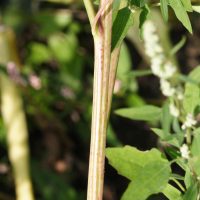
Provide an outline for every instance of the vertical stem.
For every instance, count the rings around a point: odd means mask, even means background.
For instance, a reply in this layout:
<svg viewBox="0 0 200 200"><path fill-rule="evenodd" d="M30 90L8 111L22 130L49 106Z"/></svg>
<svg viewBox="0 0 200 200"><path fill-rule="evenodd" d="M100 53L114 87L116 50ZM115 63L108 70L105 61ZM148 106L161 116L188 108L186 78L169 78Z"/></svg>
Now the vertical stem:
<svg viewBox="0 0 200 200"><path fill-rule="evenodd" d="M101 200L103 195L104 164L105 158L105 152L104 154L106 140L107 122L107 109L108 99L109 77L110 68L111 46L111 42L112 20L112 3L109 3L106 7L99 20L98 21L98 34L94 34L95 48L95 64L93 96L93 103L92 126L91 140L90 155L89 172L88 183L88 193L87 200ZM105 2L101 1L100 6Z"/></svg>
<svg viewBox="0 0 200 200"><path fill-rule="evenodd" d="M0 73L0 80L1 102L1 107L2 115L7 131L7 138L9 158L11 163L14 175L16 192L17 200L34 200L32 185L30 177L29 166L29 159L28 136L25 115L23 109L23 102L16 85L4 74ZM14 38L14 33L10 29L0 26L0 64L6 65L9 61L13 61L17 64L20 64L15 45Z"/></svg>

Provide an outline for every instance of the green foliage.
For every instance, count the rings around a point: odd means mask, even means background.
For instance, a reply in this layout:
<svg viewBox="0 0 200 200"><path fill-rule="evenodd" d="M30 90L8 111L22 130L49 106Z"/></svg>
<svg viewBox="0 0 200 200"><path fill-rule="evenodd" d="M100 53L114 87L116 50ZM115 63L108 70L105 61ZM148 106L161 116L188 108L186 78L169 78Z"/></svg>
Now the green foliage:
<svg viewBox="0 0 200 200"><path fill-rule="evenodd" d="M136 178L130 183L127 189L123 195L121 199L124 200L145 200L149 195L154 194L161 192L166 186L169 178L170 170L170 166L168 163L160 162L152 162L148 164L147 164L140 172Z"/></svg>
<svg viewBox="0 0 200 200"><path fill-rule="evenodd" d="M167 23L168 19L168 7L167 2L168 1L164 0L159 1L161 2L161 11L165 22Z"/></svg>
<svg viewBox="0 0 200 200"><path fill-rule="evenodd" d="M157 162L162 161L160 162L165 162L167 161L165 157L156 149L152 149L151 151L143 152L140 151L133 147L127 146L123 147L125 148L107 148L105 152L110 164L118 170L118 173L122 175L131 180L134 180L145 166L152 162Z"/></svg>
<svg viewBox="0 0 200 200"><path fill-rule="evenodd" d="M197 198L198 192L197 187L197 183L193 184L188 188L188 189L183 197L183 200L188 200L188 199L192 200L196 200Z"/></svg>
<svg viewBox="0 0 200 200"><path fill-rule="evenodd" d="M150 11L150 10L147 4L145 4L142 8L142 12L140 13L139 22L140 20L139 27L139 35L140 41L143 41L143 26L146 20L151 19L152 17Z"/></svg>
<svg viewBox="0 0 200 200"><path fill-rule="evenodd" d="M161 112L161 109L158 107L150 105L146 105L144 106L143 106L135 108L125 108L119 109L115 111L116 114L121 116L136 120L140 120L151 121L156 119L160 116Z"/></svg>
<svg viewBox="0 0 200 200"><path fill-rule="evenodd" d="M128 7L125 7L117 12L117 14L113 23L112 32L112 44L111 51L112 51L119 46L119 45L125 37L127 32L130 27L131 26L132 26L134 22L133 15L132 13Z"/></svg>
<svg viewBox="0 0 200 200"><path fill-rule="evenodd" d="M183 105L184 108L187 113L193 113L195 108L197 105L199 101L199 87L197 85L189 83L186 83L185 92L184 94Z"/></svg>
<svg viewBox="0 0 200 200"><path fill-rule="evenodd" d="M171 185L169 184L167 184L167 185L162 192L169 200L177 200L177 197L178 199L181 195L181 192L177 189Z"/></svg>
<svg viewBox="0 0 200 200"><path fill-rule="evenodd" d="M198 176L200 176L200 134L198 133L196 133L192 144L191 152L193 156L193 162L194 168Z"/></svg>
<svg viewBox="0 0 200 200"><path fill-rule="evenodd" d="M190 21L186 11L185 8L184 8L181 0L170 0L170 5L173 9L177 17L183 24L188 30L191 34L192 33L192 29Z"/></svg>

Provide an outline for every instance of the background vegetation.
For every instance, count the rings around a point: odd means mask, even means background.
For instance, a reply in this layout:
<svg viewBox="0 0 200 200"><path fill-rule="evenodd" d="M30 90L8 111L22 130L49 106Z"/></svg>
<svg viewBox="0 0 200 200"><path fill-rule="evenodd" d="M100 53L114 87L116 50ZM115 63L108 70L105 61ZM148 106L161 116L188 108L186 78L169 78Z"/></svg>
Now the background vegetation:
<svg viewBox="0 0 200 200"><path fill-rule="evenodd" d="M87 16L82 0L51 0L47 1L31 0L0 0L1 23L14 29L17 39L17 44L22 65L21 73L25 76L35 74L41 79L41 87L26 86L18 85L23 98L28 126L31 158L31 174L33 182L35 196L37 200L86 200L86 193L89 153L92 99L93 63L93 41ZM107 140L107 146L123 146L127 144L136 147L140 150L149 150L153 147L158 147L161 151L165 150L156 136L150 129L151 125L161 126L155 121L148 123L141 121L128 120L114 114L113 110L123 107L133 107L151 103L160 107L165 99L159 89L159 80L153 74L137 78L132 70L149 68L149 61L144 52L143 43L139 42L138 29L133 27L129 31L126 39L122 46L117 75L117 79L111 114L111 122L108 129ZM175 17L173 11L169 10L169 23L164 25L159 9L154 8L152 12L154 20L157 24L159 33L166 52L168 52L172 45L180 41L184 34L188 38L185 45L172 60L179 66L180 71L187 74L200 63L200 19L198 14L190 13L190 17L194 32L192 36ZM6 133L3 121L0 115L0 200L10 200L15 199L15 195L13 175L8 157L6 138ZM118 200L130 182L125 178L117 174L114 168L108 165L106 160L104 195L104 200ZM148 199L165 199L161 196L153 196ZM138 22L135 20L136 28ZM184 173L179 170L179 174Z"/></svg>

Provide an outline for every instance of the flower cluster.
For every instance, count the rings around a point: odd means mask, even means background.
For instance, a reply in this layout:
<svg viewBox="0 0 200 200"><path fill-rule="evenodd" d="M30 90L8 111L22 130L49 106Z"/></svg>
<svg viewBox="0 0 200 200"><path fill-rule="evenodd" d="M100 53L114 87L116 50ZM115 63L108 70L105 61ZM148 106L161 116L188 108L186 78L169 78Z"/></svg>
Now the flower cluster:
<svg viewBox="0 0 200 200"><path fill-rule="evenodd" d="M171 78L176 71L176 67L169 61L167 61L167 59L164 53L163 54L163 49L161 45L160 44L158 35L156 33L156 27L154 23L150 20L147 20L144 25L143 38L144 36L145 46L145 51L147 55L151 58L151 66L153 73L161 79L160 83L162 92L165 96L173 96L175 92L175 89L171 87L170 83L167 79Z"/></svg>
<svg viewBox="0 0 200 200"><path fill-rule="evenodd" d="M187 128L191 128L192 126L196 124L197 121L194 119L194 117L193 113L188 113L186 117L186 121L184 123L181 127L183 130Z"/></svg>
<svg viewBox="0 0 200 200"><path fill-rule="evenodd" d="M188 146L185 144L184 143L180 149L181 155L183 158L184 158L188 159L189 157L190 152Z"/></svg>

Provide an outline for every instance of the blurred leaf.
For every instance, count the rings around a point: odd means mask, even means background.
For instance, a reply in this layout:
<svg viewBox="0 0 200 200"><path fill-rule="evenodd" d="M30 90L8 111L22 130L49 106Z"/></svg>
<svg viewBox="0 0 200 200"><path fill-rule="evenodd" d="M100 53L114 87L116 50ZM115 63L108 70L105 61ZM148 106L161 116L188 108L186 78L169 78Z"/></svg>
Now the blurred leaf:
<svg viewBox="0 0 200 200"><path fill-rule="evenodd" d="M68 4L67 5L73 2L73 0L38 0L41 1L46 1L54 3L64 4Z"/></svg>
<svg viewBox="0 0 200 200"><path fill-rule="evenodd" d="M67 26L72 22L72 14L69 12L59 12L55 13L51 12L45 12L36 15L34 20L40 25L40 31L39 33L41 37L45 37L50 35Z"/></svg>
<svg viewBox="0 0 200 200"><path fill-rule="evenodd" d="M152 70L133 70L135 71L131 71L126 75L135 77L148 75L152 74Z"/></svg>
<svg viewBox="0 0 200 200"><path fill-rule="evenodd" d="M181 0L170 0L170 5L173 9L175 13L175 14L177 17L188 30L192 35L192 29L190 21L186 11L185 10L182 4Z"/></svg>
<svg viewBox="0 0 200 200"><path fill-rule="evenodd" d="M106 148L105 152L106 156L108 159L110 164L117 170L120 175L122 175L131 180L135 179L143 168L143 167L152 162L157 161L167 162L167 160L157 149L153 149L149 151L142 152L138 150L134 147L128 146L123 147L125 148Z"/></svg>
<svg viewBox="0 0 200 200"><path fill-rule="evenodd" d="M148 197L153 194L156 194L162 191L166 186L169 179L170 170L170 166L168 163L158 162L151 162L142 169L139 174L129 185L127 189L123 195L121 199L124 200L144 200Z"/></svg>
<svg viewBox="0 0 200 200"><path fill-rule="evenodd" d="M128 107L138 107L146 105L145 101L137 94L132 94L132 93L128 95L126 99L126 104L127 102Z"/></svg>
<svg viewBox="0 0 200 200"><path fill-rule="evenodd" d="M106 141L111 145L115 147L122 147L123 145L117 137L110 123L109 122L107 130Z"/></svg>
<svg viewBox="0 0 200 200"><path fill-rule="evenodd" d="M177 189L171 185L169 184L167 184L167 185L162 192L169 200L175 200L180 196L181 196L182 193Z"/></svg>
<svg viewBox="0 0 200 200"><path fill-rule="evenodd" d="M131 6L136 7L143 7L147 2L147 0L131 0L130 3Z"/></svg>
<svg viewBox="0 0 200 200"><path fill-rule="evenodd" d="M188 189L183 197L183 200L196 200L198 195L197 184L197 183L193 184L188 188Z"/></svg>
<svg viewBox="0 0 200 200"><path fill-rule="evenodd" d="M172 127L175 133L184 133L184 132L180 127L179 121L177 117L175 117L173 118Z"/></svg>
<svg viewBox="0 0 200 200"><path fill-rule="evenodd" d="M143 120L150 121L154 120L154 119L159 117L161 113L161 109L158 107L150 105L146 105L144 106L133 108L124 108L116 110L115 109L115 114L125 117L135 120Z"/></svg>
<svg viewBox="0 0 200 200"><path fill-rule="evenodd" d="M62 63L66 63L72 61L75 56L76 50L77 50L78 42L77 38L74 34L70 34L66 35L61 33L60 34L56 34L49 37L48 43L50 48L52 51L57 60Z"/></svg>
<svg viewBox="0 0 200 200"><path fill-rule="evenodd" d="M129 8L127 7L124 8L118 11L117 15L114 21L112 29L112 44L111 51L112 51L119 46L119 45L125 37L128 30L131 25L132 27L134 20L133 15Z"/></svg>
<svg viewBox="0 0 200 200"><path fill-rule="evenodd" d="M180 147L179 141L177 139L176 137L175 139L173 135L170 135L170 133L167 134L167 136L165 135L163 130L161 129L155 128L150 129L155 132L158 136L162 138L161 142L166 142L166 141L174 146L179 147Z"/></svg>
<svg viewBox="0 0 200 200"><path fill-rule="evenodd" d="M39 65L45 62L47 62L51 60L52 59L52 55L51 52L47 46L43 44L35 42L31 42L33 43L30 43L29 47L30 51L30 53L28 57L28 61Z"/></svg>
<svg viewBox="0 0 200 200"><path fill-rule="evenodd" d="M150 14L150 10L147 4L145 4L142 8L142 12L140 13L139 22L139 37L140 41L143 41L143 26L145 22L147 19L151 19L152 17L151 12Z"/></svg>
<svg viewBox="0 0 200 200"><path fill-rule="evenodd" d="M122 42L121 49L119 57L117 72L116 77L122 81L122 84L125 89L127 89L127 86L128 88L130 82L130 78L127 76L125 75L130 71L131 67L131 58L130 53L127 46L125 42Z"/></svg>
<svg viewBox="0 0 200 200"><path fill-rule="evenodd" d="M179 80L185 83L190 83L197 84L197 81L194 80L188 76L182 74L178 74L178 76Z"/></svg>
<svg viewBox="0 0 200 200"><path fill-rule="evenodd" d="M166 24L168 20L168 8L167 1L165 0L160 0L161 4L161 10L163 18L165 22Z"/></svg>
<svg viewBox="0 0 200 200"><path fill-rule="evenodd" d="M193 10L199 13L200 13L200 6L192 6Z"/></svg>
<svg viewBox="0 0 200 200"><path fill-rule="evenodd" d="M186 112L189 113L194 113L194 110L198 103L199 99L199 87L197 85L189 83L186 83L185 87L185 91L183 101L183 106Z"/></svg>
<svg viewBox="0 0 200 200"><path fill-rule="evenodd" d="M197 83L199 83L200 81L200 66L195 67L189 74L188 77L195 81Z"/></svg>
<svg viewBox="0 0 200 200"><path fill-rule="evenodd" d="M186 41L186 37L184 36L183 36L181 41L172 48L168 54L168 56L171 56L176 54L184 45Z"/></svg>
<svg viewBox="0 0 200 200"><path fill-rule="evenodd" d="M179 133L175 134L172 134L168 136L167 136L160 141L163 142L167 142L173 145L174 146L178 147L179 149L181 147L181 143L184 141L184 137L185 138L183 134L177 134ZM179 142L180 141L182 142Z"/></svg>
<svg viewBox="0 0 200 200"><path fill-rule="evenodd" d="M165 136L166 136L168 135L170 131L172 118L170 114L169 106L169 102L167 101L163 104L162 109L162 120L161 122L163 131L164 131Z"/></svg>
<svg viewBox="0 0 200 200"><path fill-rule="evenodd" d="M191 168L186 168L186 171L184 181L185 185L187 189L192 185L195 183L193 174L192 173L190 169Z"/></svg>
<svg viewBox="0 0 200 200"><path fill-rule="evenodd" d="M197 131L194 136L193 142L192 143L191 152L193 156L193 163L194 169L198 176L200 177L200 135Z"/></svg>

